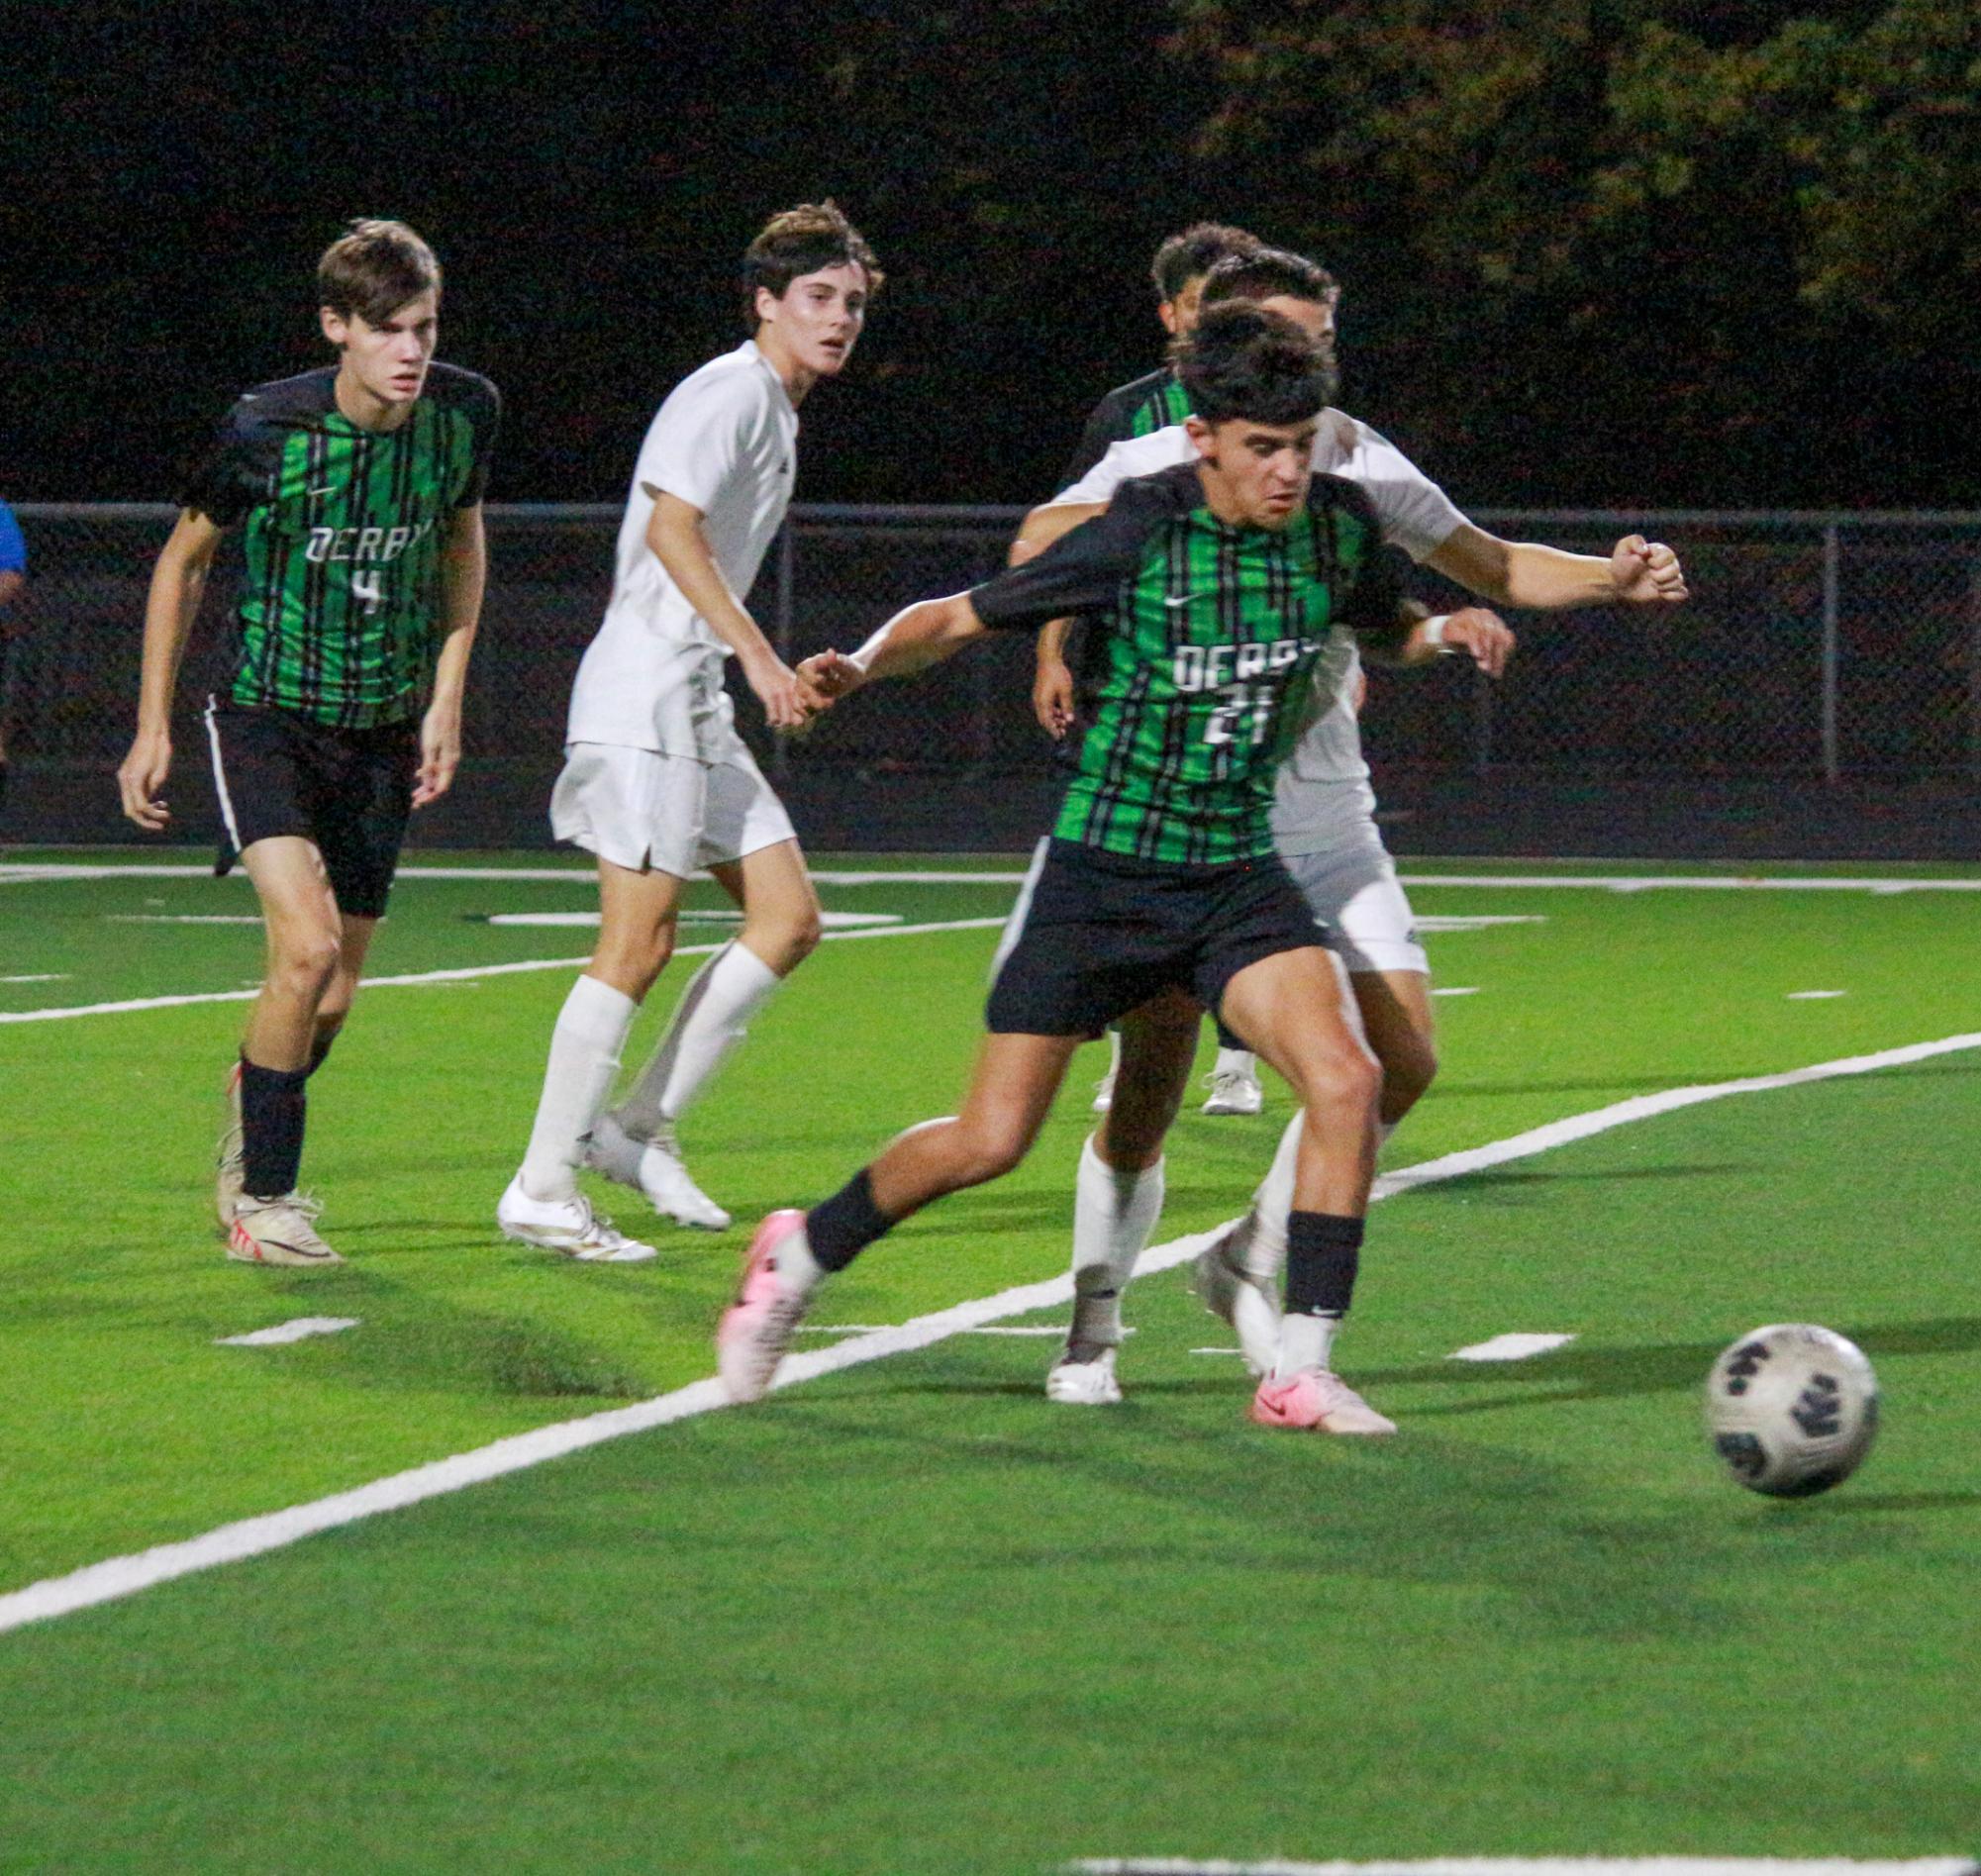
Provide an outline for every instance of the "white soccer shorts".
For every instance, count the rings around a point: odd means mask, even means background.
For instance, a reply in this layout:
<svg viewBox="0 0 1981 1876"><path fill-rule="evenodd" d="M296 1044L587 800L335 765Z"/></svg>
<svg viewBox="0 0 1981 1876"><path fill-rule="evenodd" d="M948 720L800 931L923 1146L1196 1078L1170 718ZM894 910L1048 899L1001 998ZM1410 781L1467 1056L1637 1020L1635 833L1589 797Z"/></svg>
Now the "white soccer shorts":
<svg viewBox="0 0 1981 1876"><path fill-rule="evenodd" d="M1413 915L1391 859L1371 823L1363 834L1322 850L1281 856L1313 912L1328 928L1328 944L1351 975L1401 971L1429 974L1429 961L1415 932Z"/></svg>
<svg viewBox="0 0 1981 1876"><path fill-rule="evenodd" d="M739 738L721 760L709 762L617 744L574 742L567 746L566 761L553 790L549 817L555 837L632 871L653 867L679 878L796 838L789 816Z"/></svg>

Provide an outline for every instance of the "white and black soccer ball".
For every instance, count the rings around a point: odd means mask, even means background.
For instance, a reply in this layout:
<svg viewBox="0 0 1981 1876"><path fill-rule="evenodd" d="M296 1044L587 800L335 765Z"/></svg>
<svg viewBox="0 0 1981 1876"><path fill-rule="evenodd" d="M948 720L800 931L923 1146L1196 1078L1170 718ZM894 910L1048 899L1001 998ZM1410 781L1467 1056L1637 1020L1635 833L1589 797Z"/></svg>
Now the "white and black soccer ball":
<svg viewBox="0 0 1981 1876"><path fill-rule="evenodd" d="M1706 1383L1705 1410L1709 1439L1737 1484L1769 1496L1798 1497L1825 1492L1853 1473L1871 1448L1878 1423L1878 1389L1874 1372L1862 1351L1841 1335L1813 1324L1763 1326L1737 1340L1717 1359Z"/></svg>

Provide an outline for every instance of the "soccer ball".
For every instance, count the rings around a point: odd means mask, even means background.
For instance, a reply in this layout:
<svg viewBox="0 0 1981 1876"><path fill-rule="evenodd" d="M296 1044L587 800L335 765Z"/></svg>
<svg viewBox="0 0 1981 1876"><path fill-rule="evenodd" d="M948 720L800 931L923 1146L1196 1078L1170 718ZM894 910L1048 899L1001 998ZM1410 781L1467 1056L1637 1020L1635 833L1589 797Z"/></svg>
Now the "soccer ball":
<svg viewBox="0 0 1981 1876"><path fill-rule="evenodd" d="M1797 1497L1822 1493L1849 1476L1861 1463L1873 1442L1878 1423L1878 1387L1870 1363L1852 1341L1816 1325L1774 1325L1755 1330L1733 1344L1716 1361L1705 1386L1705 1412L1709 1440L1735 1480L1747 1489L1770 1496Z"/></svg>

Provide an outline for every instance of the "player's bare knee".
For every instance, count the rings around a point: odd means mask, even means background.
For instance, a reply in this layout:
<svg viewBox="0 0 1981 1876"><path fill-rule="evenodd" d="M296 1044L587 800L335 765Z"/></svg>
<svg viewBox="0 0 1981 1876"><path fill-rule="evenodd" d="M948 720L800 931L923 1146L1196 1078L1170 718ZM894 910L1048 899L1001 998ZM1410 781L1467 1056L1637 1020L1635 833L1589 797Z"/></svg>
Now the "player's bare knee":
<svg viewBox="0 0 1981 1876"><path fill-rule="evenodd" d="M676 935L676 922L669 920L654 928L636 933L620 932L602 940L594 955L592 974L638 1002L644 1001L671 958Z"/></svg>
<svg viewBox="0 0 1981 1876"><path fill-rule="evenodd" d="M745 929L744 941L780 975L787 974L813 953L823 939L823 924L819 908L814 904L797 914L782 919L757 940Z"/></svg>
<svg viewBox="0 0 1981 1876"><path fill-rule="evenodd" d="M1383 1084L1383 1070L1369 1050L1356 1044L1333 1049L1301 1065L1296 1086L1305 1109L1312 1115L1326 1118L1337 1128L1375 1110Z"/></svg>
<svg viewBox="0 0 1981 1876"><path fill-rule="evenodd" d="M1031 1136L1023 1129L1007 1122L960 1123L951 1141L958 1187L984 1184L1007 1174L1023 1160L1031 1144Z"/></svg>
<svg viewBox="0 0 1981 1876"><path fill-rule="evenodd" d="M313 1003L323 996L335 979L342 956L342 939L335 930L323 929L299 932L286 931L276 936L271 946L270 979L280 990Z"/></svg>

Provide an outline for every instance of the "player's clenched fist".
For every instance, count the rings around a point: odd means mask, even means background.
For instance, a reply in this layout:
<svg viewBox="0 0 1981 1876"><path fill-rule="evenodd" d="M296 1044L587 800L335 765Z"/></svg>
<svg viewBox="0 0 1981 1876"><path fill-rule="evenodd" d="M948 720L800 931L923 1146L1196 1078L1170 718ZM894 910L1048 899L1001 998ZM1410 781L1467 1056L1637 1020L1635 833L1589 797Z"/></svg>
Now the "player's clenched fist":
<svg viewBox="0 0 1981 1876"><path fill-rule="evenodd" d="M1649 542L1639 534L1621 539L1611 552L1611 570L1618 600L1633 603L1678 603L1689 597L1683 571L1676 552L1665 543Z"/></svg>

